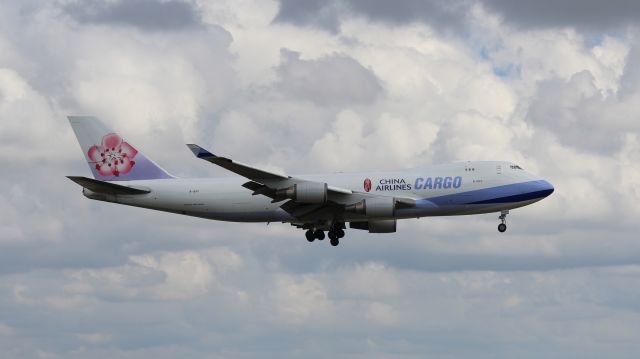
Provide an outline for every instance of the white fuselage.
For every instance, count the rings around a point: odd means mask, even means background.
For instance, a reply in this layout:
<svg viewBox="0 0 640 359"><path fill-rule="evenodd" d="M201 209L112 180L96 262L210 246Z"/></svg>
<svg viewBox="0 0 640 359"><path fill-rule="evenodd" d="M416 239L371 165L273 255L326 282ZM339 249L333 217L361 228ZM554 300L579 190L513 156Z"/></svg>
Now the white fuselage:
<svg viewBox="0 0 640 359"><path fill-rule="evenodd" d="M466 162L431 166L424 168L393 172L341 173L299 176L311 181L323 182L358 193L415 199L416 206L396 210L390 219L414 218L427 216L460 215L495 212L516 208L541 200L553 191L551 184L539 177L533 175L508 162ZM239 177L194 179L186 178L128 181L127 185L148 188L150 193L142 195L115 195L95 193L85 189L84 195L93 199L223 221L252 222L298 222L299 220L280 207L285 201L272 203L272 199L262 195L252 195L252 191L241 186L248 180ZM318 220L362 221L370 218L362 214L341 212L326 214L334 218L323 218L324 214L320 213ZM370 185L369 192L366 191L368 178ZM352 195L348 200L354 202Z"/></svg>

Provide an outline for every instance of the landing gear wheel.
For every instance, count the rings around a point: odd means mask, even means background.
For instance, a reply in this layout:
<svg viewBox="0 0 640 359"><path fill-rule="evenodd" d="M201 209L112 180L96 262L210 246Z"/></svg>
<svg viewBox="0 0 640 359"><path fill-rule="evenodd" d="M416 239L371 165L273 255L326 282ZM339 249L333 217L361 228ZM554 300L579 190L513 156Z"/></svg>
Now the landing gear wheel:
<svg viewBox="0 0 640 359"><path fill-rule="evenodd" d="M335 247L339 245L339 239L337 238L331 238L330 240L330 244Z"/></svg>
<svg viewBox="0 0 640 359"><path fill-rule="evenodd" d="M501 224L498 225L498 231L501 233L505 232L507 228L506 223L506 218L509 212L508 210L504 210L506 211L501 211L499 218L501 220Z"/></svg>
<svg viewBox="0 0 640 359"><path fill-rule="evenodd" d="M316 239L315 236L314 232L311 230L307 230L305 233L306 238L308 242L312 242Z"/></svg>
<svg viewBox="0 0 640 359"><path fill-rule="evenodd" d="M338 237L338 238L342 238L346 235L345 234L344 230L340 229L339 228L336 232L336 233Z"/></svg>
<svg viewBox="0 0 640 359"><path fill-rule="evenodd" d="M339 239L339 237L337 233L338 232L333 231L329 231L328 234L328 238L329 236L330 240L335 240Z"/></svg>
<svg viewBox="0 0 640 359"><path fill-rule="evenodd" d="M319 240L324 240L325 236L324 231L320 230L316 230L314 233L315 238Z"/></svg>

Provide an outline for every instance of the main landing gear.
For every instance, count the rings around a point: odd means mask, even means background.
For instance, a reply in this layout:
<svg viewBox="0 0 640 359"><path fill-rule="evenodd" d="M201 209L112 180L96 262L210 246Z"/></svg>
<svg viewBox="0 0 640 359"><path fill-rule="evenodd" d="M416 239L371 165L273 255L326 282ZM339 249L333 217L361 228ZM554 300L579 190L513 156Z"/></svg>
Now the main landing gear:
<svg viewBox="0 0 640 359"><path fill-rule="evenodd" d="M339 239L344 237L345 233L343 229L339 228L334 228L328 232L328 237L329 235L331 245L336 247L339 243Z"/></svg>
<svg viewBox="0 0 640 359"><path fill-rule="evenodd" d="M500 218L501 222L498 226L498 231L502 233L506 231L507 230L506 221L506 217L509 212L507 209L506 211L502 211L500 217L499 215L499 220Z"/></svg>
<svg viewBox="0 0 640 359"><path fill-rule="evenodd" d="M305 235L308 242L312 242L317 239L318 240L324 240L325 236L324 232L323 231L319 229L315 230L310 229L306 231Z"/></svg>
<svg viewBox="0 0 640 359"><path fill-rule="evenodd" d="M337 246L339 243L339 239L343 238L345 235L344 229L343 231L344 224L336 224L331 226L327 234L330 240L331 246ZM325 237L325 232L321 229L315 229L311 228L305 232L305 236L308 242L312 242L316 240L323 240Z"/></svg>

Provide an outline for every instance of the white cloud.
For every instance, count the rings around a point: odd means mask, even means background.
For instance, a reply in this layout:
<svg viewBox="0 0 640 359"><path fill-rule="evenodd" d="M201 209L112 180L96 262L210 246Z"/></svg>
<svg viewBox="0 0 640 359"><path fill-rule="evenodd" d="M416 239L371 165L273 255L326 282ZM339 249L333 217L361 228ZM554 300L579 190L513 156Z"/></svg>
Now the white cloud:
<svg viewBox="0 0 640 359"><path fill-rule="evenodd" d="M173 301L187 300L203 296L207 294L217 286L216 276L231 270L236 270L242 266L242 260L233 252L225 248L212 248L198 252L192 251L170 252L131 256L128 263L122 266L98 269L74 270L67 273L69 281L64 287L67 295L50 297L48 303L55 307L67 307L72 308L80 304L83 298L95 298L101 300L126 300L131 299Z"/></svg>
<svg viewBox="0 0 640 359"><path fill-rule="evenodd" d="M397 316L393 308L387 304L375 302L368 305L366 314L366 318L375 322L385 325L389 325L396 324L398 320Z"/></svg>
<svg viewBox="0 0 640 359"><path fill-rule="evenodd" d="M381 263L367 263L345 272L344 279L342 290L351 295L358 297L367 297L372 299L389 296L394 296L401 295L401 290L399 281L391 270Z"/></svg>
<svg viewBox="0 0 640 359"><path fill-rule="evenodd" d="M277 322L282 322L295 325L299 325L309 321L322 321L327 319L325 315L331 310L331 302L324 287L323 283L315 279L311 276L305 276L299 279L289 275L281 274L275 277L274 291L271 295L272 299L271 305L275 305L277 315L273 319Z"/></svg>
<svg viewBox="0 0 640 359"><path fill-rule="evenodd" d="M34 161L47 155L51 151L61 152L67 147L62 140L66 137L61 128L56 127L55 123L41 120L50 118L55 114L46 97L33 89L27 81L14 70L0 67L0 115L2 119L2 131L0 135L2 153L0 159L7 164L18 164L22 161L29 160ZM29 129L29 136L25 136L24 129Z"/></svg>
<svg viewBox="0 0 640 359"><path fill-rule="evenodd" d="M640 180L640 166L638 166L640 159L640 143L639 134L635 133L630 133L625 135L623 147L620 153L619 165L620 173L620 190L622 203L624 207L624 212L628 213L628 218L636 218L640 212L640 191L637 185Z"/></svg>
<svg viewBox="0 0 640 359"><path fill-rule="evenodd" d="M211 266L206 259L201 257L198 253L192 252L185 252L181 253L167 253L158 258L146 255L144 256L135 256L131 258L132 262L144 268L149 268L161 272L166 277L161 284L152 286L152 296L156 296L163 299L187 299L196 296L206 294L214 279Z"/></svg>

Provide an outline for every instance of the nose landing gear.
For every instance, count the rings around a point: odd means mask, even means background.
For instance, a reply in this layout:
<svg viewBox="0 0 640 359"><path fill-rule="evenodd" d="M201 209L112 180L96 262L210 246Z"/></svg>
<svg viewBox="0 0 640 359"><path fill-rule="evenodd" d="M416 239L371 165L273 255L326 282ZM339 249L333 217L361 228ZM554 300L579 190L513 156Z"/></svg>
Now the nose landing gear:
<svg viewBox="0 0 640 359"><path fill-rule="evenodd" d="M501 222L498 226L498 231L501 233L505 232L507 230L506 221L506 217L509 212L508 210L506 211L502 211L500 217L499 215L499 220L500 218Z"/></svg>

